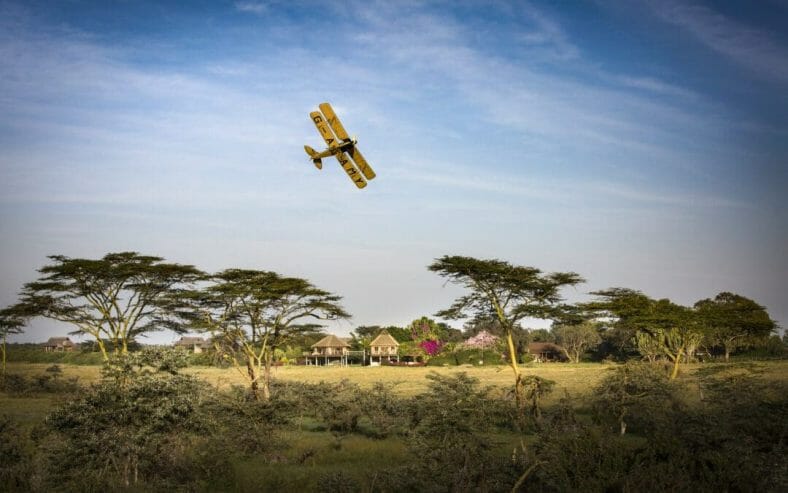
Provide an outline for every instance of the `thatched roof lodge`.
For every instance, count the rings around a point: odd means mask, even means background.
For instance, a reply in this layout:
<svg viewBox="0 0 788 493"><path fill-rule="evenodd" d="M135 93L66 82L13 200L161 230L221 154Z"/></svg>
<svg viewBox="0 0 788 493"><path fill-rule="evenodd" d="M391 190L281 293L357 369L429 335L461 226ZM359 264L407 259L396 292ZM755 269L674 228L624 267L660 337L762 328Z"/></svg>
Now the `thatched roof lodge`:
<svg viewBox="0 0 788 493"><path fill-rule="evenodd" d="M379 364L385 358L388 360L395 359L399 361L398 349L400 345L400 343L394 339L385 329L375 337L370 343L370 361L372 362L376 356Z"/></svg>
<svg viewBox="0 0 788 493"><path fill-rule="evenodd" d="M564 355L561 347L553 343L547 342L533 342L528 344L528 351L534 358L534 362L556 361L564 360Z"/></svg>
<svg viewBox="0 0 788 493"><path fill-rule="evenodd" d="M351 345L349 344L338 337L334 335L328 335L316 343L311 346L312 350L312 355L329 356L341 356L347 353Z"/></svg>
<svg viewBox="0 0 788 493"><path fill-rule="evenodd" d="M200 353L204 350L212 348L210 342L201 337L189 336L182 336L179 340L174 343L174 347L184 349L190 351L194 353Z"/></svg>
<svg viewBox="0 0 788 493"><path fill-rule="evenodd" d="M42 344L43 347L46 352L73 351L76 346L68 337L51 337L47 342Z"/></svg>
<svg viewBox="0 0 788 493"><path fill-rule="evenodd" d="M307 364L313 364L317 365L322 363L327 365L333 362L337 362L342 365L347 365L350 345L349 343L334 335L328 335L311 346L312 352L307 354Z"/></svg>

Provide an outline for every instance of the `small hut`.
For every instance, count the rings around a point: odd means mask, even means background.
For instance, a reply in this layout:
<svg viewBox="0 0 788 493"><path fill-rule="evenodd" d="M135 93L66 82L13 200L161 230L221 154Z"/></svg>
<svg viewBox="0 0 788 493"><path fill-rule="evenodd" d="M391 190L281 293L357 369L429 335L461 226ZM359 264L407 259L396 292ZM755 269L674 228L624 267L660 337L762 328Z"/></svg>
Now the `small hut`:
<svg viewBox="0 0 788 493"><path fill-rule="evenodd" d="M564 359L561 347L553 343L547 342L534 342L528 344L528 351L533 357L535 362L560 361Z"/></svg>
<svg viewBox="0 0 788 493"><path fill-rule="evenodd" d="M179 340L174 343L174 347L183 349L187 350L196 354L201 353L205 350L212 348L210 342L201 337L189 336L182 336Z"/></svg>
<svg viewBox="0 0 788 493"><path fill-rule="evenodd" d="M400 345L385 329L370 342L370 363L374 363L374 357L378 358L378 363L382 363L385 358L388 361L396 360L399 363L399 358L398 349Z"/></svg>
<svg viewBox="0 0 788 493"><path fill-rule="evenodd" d="M49 352L59 352L61 351L66 352L73 351L76 345L67 337L51 337L47 342L42 344L44 351Z"/></svg>
<svg viewBox="0 0 788 493"><path fill-rule="evenodd" d="M307 362L317 365L321 362L327 365L333 362L338 362L343 366L348 364L348 359L350 344L346 342L334 335L328 335L316 343L311 346L312 351L307 358Z"/></svg>

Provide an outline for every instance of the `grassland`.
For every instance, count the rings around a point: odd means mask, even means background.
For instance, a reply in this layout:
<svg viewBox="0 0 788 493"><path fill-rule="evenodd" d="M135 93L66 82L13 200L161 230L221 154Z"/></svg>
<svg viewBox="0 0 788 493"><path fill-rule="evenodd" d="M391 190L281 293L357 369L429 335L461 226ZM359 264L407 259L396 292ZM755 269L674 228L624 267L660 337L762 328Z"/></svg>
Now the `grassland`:
<svg viewBox="0 0 788 493"><path fill-rule="evenodd" d="M401 437L393 436L378 440L358 433L344 436L340 444L337 437L318 423L307 421L281 430L280 439L287 444L281 448L281 458L254 456L232 462L234 484L204 484L205 490L258 491L264 483L266 489L279 491L297 489L304 491L322 491L321 479L340 469L359 481L369 485L370 476L409 459L407 446ZM463 372L479 380L482 385L510 389L513 380L511 368L502 366L468 367L336 367L288 366L274 368L274 379L310 383L350 381L365 389L381 382L394 385L394 392L401 397L411 397L428 391L430 373L449 376ZM522 367L522 373L536 375L555 382L554 391L542 402L548 407L565 397L584 415L594 389L615 365L595 363L573 364L552 363ZM698 382L701 376L712 374L717 378L734 375L746 365L748 372L757 372L763 381L774 384L775 389L783 388L788 379L788 360L738 364L698 364L685 366L678 381L683 400L691 405L698 400ZM0 392L0 413L7 416L27 430L31 430L64 400L70 397L66 394L50 394L10 395ZM246 385L243 375L233 368L191 367L184 371L204 380L208 385L223 390L233 385ZM101 367L96 365L80 365L63 363L61 379L77 379L82 385L97 381L101 375ZM51 363L25 363L13 362L8 365L8 373L33 378L44 374ZM521 438L501 429L489 438L502 457L509 455Z"/></svg>
<svg viewBox="0 0 788 493"><path fill-rule="evenodd" d="M426 391L429 382L427 375L434 372L443 375L452 375L463 372L479 380L481 385L507 389L512 386L513 376L511 368L502 365L480 367L467 365L461 366L427 367L370 367L350 366L346 367L286 366L273 368L274 379L311 383L328 382L338 382L346 379L364 388L371 388L377 381L394 385L394 392L401 397L410 397ZM555 382L555 387L545 403L549 405L551 401L559 399L567 395L580 401L588 397L594 388L615 364L585 363L576 364L560 363L536 364L526 365L521 368L523 375L535 375ZM183 372L197 376L213 387L223 390L235 385L245 386L247 382L242 374L234 368L190 367ZM788 382L788 359L747 363L753 368L757 369L766 380ZM64 378L77 378L80 383L85 384L93 382L100 378L102 367L93 365L60 364ZM716 368L723 372L728 367L732 371L739 366L720 363L684 365L678 381L685 387L691 388L699 371ZM43 374L49 363L8 363L8 372L30 377Z"/></svg>

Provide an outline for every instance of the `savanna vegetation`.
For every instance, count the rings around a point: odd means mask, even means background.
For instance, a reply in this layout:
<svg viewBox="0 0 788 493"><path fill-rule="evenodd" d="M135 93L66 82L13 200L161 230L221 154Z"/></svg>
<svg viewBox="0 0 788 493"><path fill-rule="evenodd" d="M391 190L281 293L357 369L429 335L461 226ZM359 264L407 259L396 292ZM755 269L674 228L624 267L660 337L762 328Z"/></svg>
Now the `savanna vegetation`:
<svg viewBox="0 0 788 493"><path fill-rule="evenodd" d="M428 268L466 292L436 317L466 321L461 331L422 315L405 327L358 326L351 335L351 347L365 350L383 329L398 342L400 355L426 363L427 367L299 367L299 355L324 334L319 321L349 317L339 297L306 281L267 271L229 269L213 274L127 251L95 260L54 256L36 281L24 285L18 303L0 311L3 365L0 386L0 490L13 491L495 491L788 491L788 462L785 458L788 415L788 370L784 341L775 334L776 325L762 306L741 295L725 292L687 307L622 287L595 292L590 302L567 304L561 290L584 282L575 272L547 273L502 261L445 255ZM6 336L19 333L34 316L64 321L91 341L74 352L46 353L34 345L6 345ZM162 329L204 334L211 347L202 353L139 345L140 335ZM529 348L536 342L556 348L554 363L537 363ZM551 321L551 329L528 330L521 323L532 318Z"/></svg>

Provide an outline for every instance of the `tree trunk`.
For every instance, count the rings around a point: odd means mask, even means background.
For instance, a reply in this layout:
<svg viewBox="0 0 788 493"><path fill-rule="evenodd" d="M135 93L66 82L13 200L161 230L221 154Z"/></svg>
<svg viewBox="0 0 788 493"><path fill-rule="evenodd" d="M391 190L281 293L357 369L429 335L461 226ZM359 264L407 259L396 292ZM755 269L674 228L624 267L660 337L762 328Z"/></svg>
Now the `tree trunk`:
<svg viewBox="0 0 788 493"><path fill-rule="evenodd" d="M731 352L729 347L726 343L724 346L724 358L725 362L729 362Z"/></svg>
<svg viewBox="0 0 788 493"><path fill-rule="evenodd" d="M97 344L99 348L102 355L103 359L105 362L109 361L109 358L104 344L100 337L97 337Z"/></svg>
<svg viewBox="0 0 788 493"><path fill-rule="evenodd" d="M252 396L255 400L259 400L260 398L258 378L257 372L255 370L254 364L251 357L248 354L246 360L247 374L250 381L250 389Z"/></svg>
<svg viewBox="0 0 788 493"><path fill-rule="evenodd" d="M266 352L264 359L263 391L263 400L266 401L270 400L271 365L271 360L272 358L270 353Z"/></svg>
<svg viewBox="0 0 788 493"><path fill-rule="evenodd" d="M2 344L0 348L0 352L2 353L2 370L1 374L3 378L5 377L6 369L6 337L4 333L2 340Z"/></svg>
<svg viewBox="0 0 788 493"><path fill-rule="evenodd" d="M679 366L683 355L683 351L680 350L673 360L673 366L669 380L673 380L678 377L677 376L679 371Z"/></svg>
<svg viewBox="0 0 788 493"><path fill-rule="evenodd" d="M521 413L524 407L523 396L523 392L520 373L517 361L517 357L511 331L507 331L507 345L509 350L510 360L510 364L515 376L515 397L518 411Z"/></svg>

